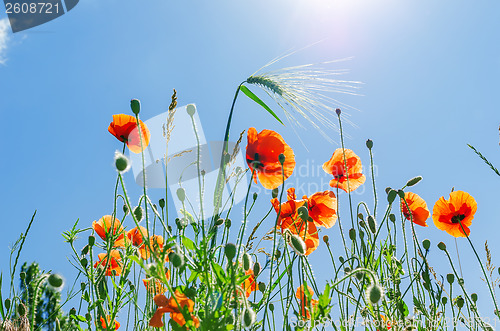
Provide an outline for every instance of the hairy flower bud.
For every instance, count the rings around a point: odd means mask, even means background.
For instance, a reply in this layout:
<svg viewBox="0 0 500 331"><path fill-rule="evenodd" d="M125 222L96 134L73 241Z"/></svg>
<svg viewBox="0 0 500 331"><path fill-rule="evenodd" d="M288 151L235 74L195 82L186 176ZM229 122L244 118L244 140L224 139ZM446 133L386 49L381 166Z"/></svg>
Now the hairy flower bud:
<svg viewBox="0 0 500 331"><path fill-rule="evenodd" d="M132 112L136 115L138 115L140 113L141 105L139 100L137 99L132 99L130 103L130 105Z"/></svg>

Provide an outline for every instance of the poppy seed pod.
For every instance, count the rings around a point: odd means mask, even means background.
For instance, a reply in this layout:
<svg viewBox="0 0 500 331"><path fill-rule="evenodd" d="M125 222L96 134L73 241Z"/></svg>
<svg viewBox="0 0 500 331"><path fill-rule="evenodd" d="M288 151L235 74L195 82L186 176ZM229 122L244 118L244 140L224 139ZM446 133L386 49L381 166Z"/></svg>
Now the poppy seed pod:
<svg viewBox="0 0 500 331"><path fill-rule="evenodd" d="M368 149L371 149L373 146L373 141L370 139L369 138L366 142L366 145Z"/></svg>
<svg viewBox="0 0 500 331"><path fill-rule="evenodd" d="M424 239L422 243L422 245L425 250L429 250L430 248L431 243L429 239Z"/></svg>
<svg viewBox="0 0 500 331"><path fill-rule="evenodd" d="M389 218L391 221L391 222L395 223L396 219L396 216L394 214L390 214L389 217Z"/></svg>
<svg viewBox="0 0 500 331"><path fill-rule="evenodd" d="M63 286L64 281L62 277L60 275L56 274L51 274L48 278L48 283L54 288L59 288Z"/></svg>
<svg viewBox="0 0 500 331"><path fill-rule="evenodd" d="M138 115L140 112L141 107L140 102L138 99L132 99L130 103L130 105L132 112L136 115Z"/></svg>
<svg viewBox="0 0 500 331"><path fill-rule="evenodd" d="M185 200L185 192L184 188L178 188L176 192L177 194L178 199L182 202Z"/></svg>
<svg viewBox="0 0 500 331"><path fill-rule="evenodd" d="M406 185L407 186L409 187L415 185L420 181L422 180L422 176L417 176L413 178L408 181Z"/></svg>
<svg viewBox="0 0 500 331"><path fill-rule="evenodd" d="M232 223L231 219L227 219L225 222L225 224L226 228L230 228Z"/></svg>
<svg viewBox="0 0 500 331"><path fill-rule="evenodd" d="M405 194L403 190L398 190L397 193L401 199L405 199Z"/></svg>
<svg viewBox="0 0 500 331"><path fill-rule="evenodd" d="M88 244L89 246L93 246L95 243L95 237L92 235L88 237Z"/></svg>
<svg viewBox="0 0 500 331"><path fill-rule="evenodd" d="M11 300L12 299L9 298L5 299L4 304L4 305L7 311L10 309L11 304Z"/></svg>
<svg viewBox="0 0 500 331"><path fill-rule="evenodd" d="M257 199L258 195L255 191L253 194L253 200L255 201Z"/></svg>
<svg viewBox="0 0 500 331"><path fill-rule="evenodd" d="M341 114L341 109L339 108L338 107L335 111L338 116L342 115Z"/></svg>
<svg viewBox="0 0 500 331"><path fill-rule="evenodd" d="M272 313L274 310L274 304L273 303L269 303L269 308Z"/></svg>
<svg viewBox="0 0 500 331"><path fill-rule="evenodd" d="M246 307L243 312L242 316L243 322L243 326L247 328L251 326L255 323L256 318L256 314L255 313L250 307Z"/></svg>
<svg viewBox="0 0 500 331"><path fill-rule="evenodd" d="M456 299L456 304L458 308L462 308L463 307L465 302L463 298L464 297L458 296Z"/></svg>
<svg viewBox="0 0 500 331"><path fill-rule="evenodd" d="M327 244L329 243L329 236L328 235L324 235L323 237L323 241Z"/></svg>
<svg viewBox="0 0 500 331"><path fill-rule="evenodd" d="M279 153L278 159L281 165L283 165L285 161L285 156L282 152L280 155Z"/></svg>
<svg viewBox="0 0 500 331"><path fill-rule="evenodd" d="M130 168L130 162L127 157L123 154L117 151L116 150L114 158L115 160L115 166L117 170L121 173L123 173L127 172Z"/></svg>
<svg viewBox="0 0 500 331"><path fill-rule="evenodd" d="M373 304L377 304L383 296L383 288L377 283L373 284L370 284L367 289L366 292L366 299L369 301Z"/></svg>
<svg viewBox="0 0 500 331"><path fill-rule="evenodd" d="M292 247L297 254L302 256L305 255L306 249L307 249L305 244L301 237L296 234L292 234L289 239Z"/></svg>
<svg viewBox="0 0 500 331"><path fill-rule="evenodd" d="M438 243L437 247L441 250L446 251L446 246L443 242L439 242L441 243Z"/></svg>
<svg viewBox="0 0 500 331"><path fill-rule="evenodd" d="M444 306L445 304L446 306L448 299L447 297L446 297L442 297L442 300L441 300Z"/></svg>
<svg viewBox="0 0 500 331"><path fill-rule="evenodd" d="M357 240L356 239L356 230L353 228L352 227L349 231L349 238L353 241Z"/></svg>
<svg viewBox="0 0 500 331"><path fill-rule="evenodd" d="M477 302L478 297L476 293L472 293L471 296L472 301Z"/></svg>
<svg viewBox="0 0 500 331"><path fill-rule="evenodd" d="M161 209L162 207L162 210L165 206L165 199L161 198L158 202Z"/></svg>
<svg viewBox="0 0 500 331"><path fill-rule="evenodd" d="M189 116L193 116L195 114L196 110L195 106L193 104L189 104L188 106L187 104L186 110Z"/></svg>
<svg viewBox="0 0 500 331"><path fill-rule="evenodd" d="M299 216L303 221L307 221L309 218L308 208L306 206L302 206L298 208L297 212Z"/></svg>
<svg viewBox="0 0 500 331"><path fill-rule="evenodd" d="M448 275L447 273L447 279L448 283L453 284L455 278L454 274L449 273Z"/></svg>
<svg viewBox="0 0 500 331"><path fill-rule="evenodd" d="M397 193L398 192L392 189L390 189L389 193L388 191L388 195L387 199L390 205L391 204L394 202L394 201L396 197Z"/></svg>
<svg viewBox="0 0 500 331"><path fill-rule="evenodd" d="M232 261L236 254L236 245L232 243L229 243L225 245L225 247L224 251L226 256L228 260L228 261Z"/></svg>
<svg viewBox="0 0 500 331"><path fill-rule="evenodd" d="M129 209L127 205L125 203L122 208L123 211L126 216L129 212Z"/></svg>
<svg viewBox="0 0 500 331"><path fill-rule="evenodd" d="M258 287L260 292L264 293L266 289L266 286L264 282L259 282Z"/></svg>
<svg viewBox="0 0 500 331"><path fill-rule="evenodd" d="M278 188L274 188L272 191L272 198L277 198L279 191L279 189Z"/></svg>
<svg viewBox="0 0 500 331"><path fill-rule="evenodd" d="M26 308L24 304L22 303L21 302L18 306L18 309L17 309L19 316L25 316L26 314Z"/></svg>
<svg viewBox="0 0 500 331"><path fill-rule="evenodd" d="M133 213L138 223L139 222L142 220L143 216L143 211L142 207L138 206L133 209Z"/></svg>

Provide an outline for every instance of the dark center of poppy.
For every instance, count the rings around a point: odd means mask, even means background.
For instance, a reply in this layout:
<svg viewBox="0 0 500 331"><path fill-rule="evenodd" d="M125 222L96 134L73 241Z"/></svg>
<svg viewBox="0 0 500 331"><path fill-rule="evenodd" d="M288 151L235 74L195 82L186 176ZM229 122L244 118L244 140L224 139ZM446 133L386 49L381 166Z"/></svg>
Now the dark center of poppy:
<svg viewBox="0 0 500 331"><path fill-rule="evenodd" d="M254 169L262 168L264 165L263 163L259 161L259 154L257 153L254 154L254 159L247 159L247 163L251 165Z"/></svg>
<svg viewBox="0 0 500 331"><path fill-rule="evenodd" d="M456 215L451 218L451 222L454 224L456 224L463 220L465 217L465 215L461 214L457 215Z"/></svg>
<svg viewBox="0 0 500 331"><path fill-rule="evenodd" d="M120 138L121 138L123 142L128 142L128 137L127 137L123 135L121 135Z"/></svg>

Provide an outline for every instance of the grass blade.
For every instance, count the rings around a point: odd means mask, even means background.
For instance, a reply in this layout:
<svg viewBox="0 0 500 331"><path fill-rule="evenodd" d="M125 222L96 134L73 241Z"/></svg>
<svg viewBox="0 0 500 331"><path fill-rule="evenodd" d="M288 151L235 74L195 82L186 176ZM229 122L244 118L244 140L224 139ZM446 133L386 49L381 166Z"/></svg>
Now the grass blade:
<svg viewBox="0 0 500 331"><path fill-rule="evenodd" d="M248 97L254 101L265 109L277 120L283 125L284 125L282 121L280 119L264 102L257 96L246 87L247 86L242 85L240 88L241 91Z"/></svg>

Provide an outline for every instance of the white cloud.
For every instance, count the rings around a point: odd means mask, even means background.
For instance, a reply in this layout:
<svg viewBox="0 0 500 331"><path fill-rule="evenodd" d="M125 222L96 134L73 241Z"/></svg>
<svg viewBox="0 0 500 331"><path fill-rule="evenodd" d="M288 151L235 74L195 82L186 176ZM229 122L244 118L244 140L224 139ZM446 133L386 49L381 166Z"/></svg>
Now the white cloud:
<svg viewBox="0 0 500 331"><path fill-rule="evenodd" d="M0 19L0 64L5 64L6 60L6 55L7 45L9 37L8 33L9 27L8 19L6 18L4 19Z"/></svg>

